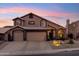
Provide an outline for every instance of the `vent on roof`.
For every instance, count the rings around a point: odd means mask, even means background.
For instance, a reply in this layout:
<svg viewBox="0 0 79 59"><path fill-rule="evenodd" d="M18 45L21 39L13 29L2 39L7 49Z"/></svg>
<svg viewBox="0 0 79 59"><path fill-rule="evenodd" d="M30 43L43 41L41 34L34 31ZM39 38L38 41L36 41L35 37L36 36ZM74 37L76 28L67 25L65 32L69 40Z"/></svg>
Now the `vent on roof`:
<svg viewBox="0 0 79 59"><path fill-rule="evenodd" d="M29 18L33 18L33 14L29 14Z"/></svg>

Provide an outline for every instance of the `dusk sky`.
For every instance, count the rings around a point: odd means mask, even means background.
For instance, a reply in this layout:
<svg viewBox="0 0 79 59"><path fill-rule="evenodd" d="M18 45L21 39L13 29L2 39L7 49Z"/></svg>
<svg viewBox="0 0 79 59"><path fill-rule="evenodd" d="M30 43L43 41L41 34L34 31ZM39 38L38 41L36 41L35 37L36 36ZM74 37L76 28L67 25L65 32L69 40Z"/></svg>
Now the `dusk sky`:
<svg viewBox="0 0 79 59"><path fill-rule="evenodd" d="M1 4L0 2L0 27L9 25L13 25L12 19L18 17L20 17L31 12L40 16L54 22L60 25L65 26L66 24L66 20L69 19L71 20L71 22L79 20L79 4L76 3L72 4L74 3L67 4L69 3L59 3L61 4L57 3L34 3L36 4L32 3L28 3L24 4L23 2L23 4L19 3L13 4L15 3L7 3Z"/></svg>

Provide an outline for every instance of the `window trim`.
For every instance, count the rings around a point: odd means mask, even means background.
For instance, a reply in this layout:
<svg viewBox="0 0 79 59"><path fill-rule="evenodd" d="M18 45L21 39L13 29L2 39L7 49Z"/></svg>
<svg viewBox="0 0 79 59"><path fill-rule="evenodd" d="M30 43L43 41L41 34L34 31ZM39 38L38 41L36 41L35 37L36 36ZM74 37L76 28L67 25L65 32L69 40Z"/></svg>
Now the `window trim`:
<svg viewBox="0 0 79 59"><path fill-rule="evenodd" d="M31 25L35 25L35 21L28 21L28 24ZM33 23L32 24L32 22L33 22Z"/></svg>

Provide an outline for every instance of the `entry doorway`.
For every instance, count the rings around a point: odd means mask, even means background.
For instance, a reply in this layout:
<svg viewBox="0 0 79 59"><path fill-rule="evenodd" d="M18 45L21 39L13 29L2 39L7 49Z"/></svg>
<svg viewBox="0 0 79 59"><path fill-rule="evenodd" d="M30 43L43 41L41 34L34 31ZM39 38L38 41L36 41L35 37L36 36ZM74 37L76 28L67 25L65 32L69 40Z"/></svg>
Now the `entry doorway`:
<svg viewBox="0 0 79 59"><path fill-rule="evenodd" d="M8 34L8 41L13 41L13 39L11 35L12 34Z"/></svg>
<svg viewBox="0 0 79 59"><path fill-rule="evenodd" d="M48 31L48 40L51 41L49 40L54 40L55 38L55 30L52 30Z"/></svg>

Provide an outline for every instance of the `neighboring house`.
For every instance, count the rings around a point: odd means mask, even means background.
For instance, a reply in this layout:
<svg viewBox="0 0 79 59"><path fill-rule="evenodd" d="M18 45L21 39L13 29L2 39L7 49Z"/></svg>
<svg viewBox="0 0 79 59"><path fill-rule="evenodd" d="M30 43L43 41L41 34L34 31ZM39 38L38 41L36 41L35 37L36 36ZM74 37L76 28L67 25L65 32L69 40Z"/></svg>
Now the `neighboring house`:
<svg viewBox="0 0 79 59"><path fill-rule="evenodd" d="M5 26L5 27L0 29L0 37L2 37L1 41L2 39L3 41L3 39L7 41L44 41L49 40L49 35L51 38L52 39L57 39L59 35L62 35L64 38L65 34L65 28L53 22L49 21L48 20L41 17L32 13L30 13L21 17L18 17L13 19L14 25L15 26Z"/></svg>
<svg viewBox="0 0 79 59"><path fill-rule="evenodd" d="M79 39L79 21L77 21L70 23L70 20L69 22L69 26L68 24L69 28L68 31L69 29L69 33L72 33L74 37L74 39L77 39L75 40Z"/></svg>

